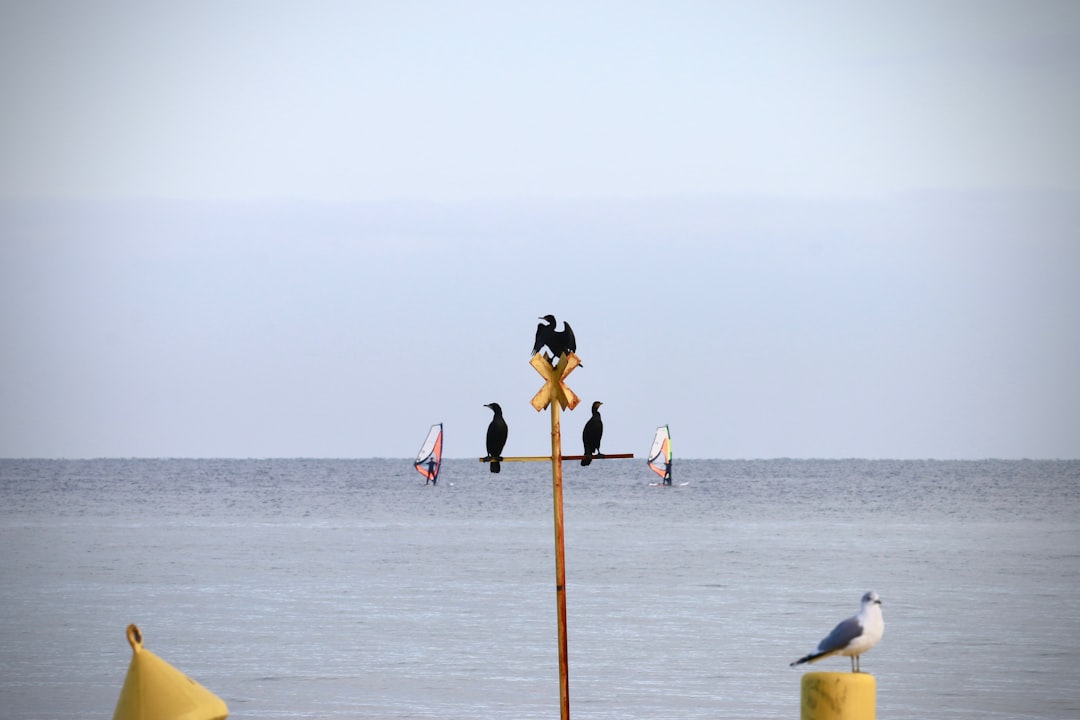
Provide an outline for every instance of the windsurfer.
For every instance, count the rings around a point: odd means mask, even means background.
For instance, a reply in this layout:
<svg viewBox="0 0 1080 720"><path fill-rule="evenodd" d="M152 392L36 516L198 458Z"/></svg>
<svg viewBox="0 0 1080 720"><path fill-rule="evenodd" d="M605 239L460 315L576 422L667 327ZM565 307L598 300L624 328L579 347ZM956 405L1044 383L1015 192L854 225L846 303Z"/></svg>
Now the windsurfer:
<svg viewBox="0 0 1080 720"><path fill-rule="evenodd" d="M431 426L427 436L414 462L414 467L416 471L425 476L425 485L429 484L436 485L441 464L443 429L442 422Z"/></svg>

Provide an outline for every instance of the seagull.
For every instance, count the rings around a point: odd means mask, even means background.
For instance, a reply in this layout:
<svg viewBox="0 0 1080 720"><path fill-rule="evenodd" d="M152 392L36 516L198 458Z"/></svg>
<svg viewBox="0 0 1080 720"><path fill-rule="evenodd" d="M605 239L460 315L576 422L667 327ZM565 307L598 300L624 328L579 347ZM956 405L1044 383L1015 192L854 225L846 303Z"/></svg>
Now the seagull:
<svg viewBox="0 0 1080 720"><path fill-rule="evenodd" d="M868 591L862 596L860 613L841 622L819 644L815 652L809 654L791 663L792 667L804 663L812 663L823 658L835 655L849 656L851 660L852 672L861 672L859 665L859 656L874 647L883 635L884 625L881 608L882 602L876 591Z"/></svg>
<svg viewBox="0 0 1080 720"><path fill-rule="evenodd" d="M487 456L484 460L490 462L489 470L493 473L499 473L501 469L502 452L508 437L508 427L503 417L501 406L497 402L484 405L493 411L494 415L487 429L486 444Z"/></svg>
<svg viewBox="0 0 1080 720"><path fill-rule="evenodd" d="M601 416L599 412L599 408L603 403L599 401L592 402L592 414L583 429L582 436L584 448L584 455L581 461L581 466L587 466L591 463L593 453L599 455L599 450L603 432L603 425Z"/></svg>
<svg viewBox="0 0 1080 720"><path fill-rule="evenodd" d="M549 314L539 318L548 324L540 323L537 327L532 354L537 354L546 345L552 354L552 364L557 365L559 358L562 354L576 352L576 340L570 325L564 321L564 330L556 331L556 318Z"/></svg>

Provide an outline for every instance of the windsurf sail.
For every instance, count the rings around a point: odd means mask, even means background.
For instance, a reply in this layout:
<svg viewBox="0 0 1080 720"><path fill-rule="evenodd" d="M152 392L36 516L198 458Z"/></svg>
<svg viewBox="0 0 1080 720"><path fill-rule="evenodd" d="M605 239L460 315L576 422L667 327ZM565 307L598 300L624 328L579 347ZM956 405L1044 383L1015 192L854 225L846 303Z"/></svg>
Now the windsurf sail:
<svg viewBox="0 0 1080 720"><path fill-rule="evenodd" d="M443 425L441 423L432 425L426 438L414 462L414 466L418 472L433 484L436 484L441 466L443 446Z"/></svg>
<svg viewBox="0 0 1080 720"><path fill-rule="evenodd" d="M672 455L671 438L669 428L666 424L657 428L647 461L650 468L664 480L664 484L671 484Z"/></svg>

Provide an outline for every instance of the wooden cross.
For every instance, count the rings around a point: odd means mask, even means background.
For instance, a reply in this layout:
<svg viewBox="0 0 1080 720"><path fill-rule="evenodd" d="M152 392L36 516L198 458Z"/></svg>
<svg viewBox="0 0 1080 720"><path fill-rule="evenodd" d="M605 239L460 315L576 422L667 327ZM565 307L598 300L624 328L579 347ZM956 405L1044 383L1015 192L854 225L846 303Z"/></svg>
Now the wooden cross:
<svg viewBox="0 0 1080 720"><path fill-rule="evenodd" d="M530 364L547 382L537 393L531 401L532 406L539 412L547 408L554 398L561 408L573 410L580 403L580 398L565 384L565 380L569 375L580 363L576 354L572 352L561 355L558 364L553 367L547 356L537 353L532 357Z"/></svg>

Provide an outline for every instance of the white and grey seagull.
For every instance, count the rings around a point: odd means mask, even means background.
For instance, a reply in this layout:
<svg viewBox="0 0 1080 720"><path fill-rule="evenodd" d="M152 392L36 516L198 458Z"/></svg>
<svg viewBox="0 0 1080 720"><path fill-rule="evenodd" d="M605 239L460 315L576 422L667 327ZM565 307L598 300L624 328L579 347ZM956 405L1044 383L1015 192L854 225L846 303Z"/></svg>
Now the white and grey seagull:
<svg viewBox="0 0 1080 720"><path fill-rule="evenodd" d="M860 613L841 622L819 644L815 652L809 654L792 663L792 667L804 663L812 663L823 658L835 655L849 656L851 660L852 672L861 672L859 665L860 656L874 647L883 635L884 625L881 608L882 602L877 593L869 590L862 596Z"/></svg>

